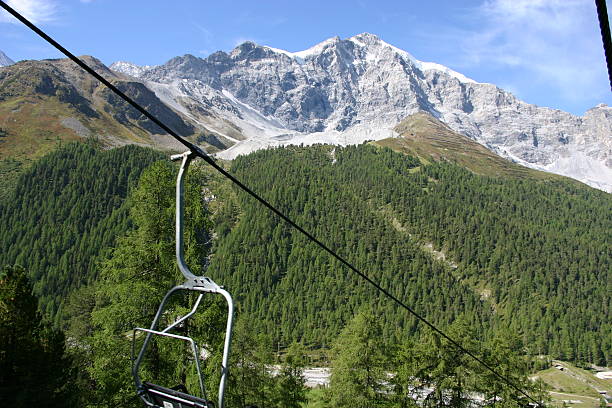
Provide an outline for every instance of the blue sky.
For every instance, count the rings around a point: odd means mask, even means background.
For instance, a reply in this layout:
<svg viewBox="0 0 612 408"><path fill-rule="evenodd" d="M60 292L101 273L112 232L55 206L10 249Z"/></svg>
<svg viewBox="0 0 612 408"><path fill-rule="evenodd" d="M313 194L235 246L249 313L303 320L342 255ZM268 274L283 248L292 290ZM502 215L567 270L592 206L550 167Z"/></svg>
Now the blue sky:
<svg viewBox="0 0 612 408"><path fill-rule="evenodd" d="M477 81L493 83L513 93L527 102L564 110L580 115L598 103L612 104L612 100L594 2L590 0L420 0L284 1L262 0L239 1L173 0L7 0L8 4L17 8L49 34L77 55L92 54L108 64L120 59L143 65L160 64L175 56L189 53L203 58L217 50L229 51L245 39L290 51L300 51L333 36L345 38L364 32L376 34L385 41L409 52L420 60L443 64ZM24 27L2 14L0 18L0 49L14 60L56 58L61 56Z"/></svg>

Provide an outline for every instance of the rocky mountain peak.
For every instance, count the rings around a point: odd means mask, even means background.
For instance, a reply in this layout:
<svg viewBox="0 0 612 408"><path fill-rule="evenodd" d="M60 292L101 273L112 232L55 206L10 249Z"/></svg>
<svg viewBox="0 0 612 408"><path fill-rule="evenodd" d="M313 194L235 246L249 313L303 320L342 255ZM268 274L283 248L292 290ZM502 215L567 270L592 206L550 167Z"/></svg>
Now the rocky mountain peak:
<svg viewBox="0 0 612 408"><path fill-rule="evenodd" d="M109 68L114 71L123 73L127 75L131 76L135 78L139 78L146 72L156 67L148 65L139 66L130 62L124 61L117 61L110 65Z"/></svg>
<svg viewBox="0 0 612 408"><path fill-rule="evenodd" d="M420 62L409 53L394 46L384 41L379 37L373 34L367 33L363 33L352 37L347 40L352 43L358 48L365 50L366 53L373 53L380 54L382 50L387 52L387 55L396 55L402 58L406 61L414 62ZM373 58L373 55L368 55L368 58Z"/></svg>
<svg viewBox="0 0 612 408"><path fill-rule="evenodd" d="M14 61L7 56L4 52L0 51L0 67L7 66L14 64Z"/></svg>
<svg viewBox="0 0 612 408"><path fill-rule="evenodd" d="M114 75L104 63L97 58L93 56L87 55L83 55L78 57L81 60L86 64L99 73L101 72L110 75ZM73 63L75 69L80 69ZM60 61L68 61L64 59L59 60Z"/></svg>
<svg viewBox="0 0 612 408"><path fill-rule="evenodd" d="M355 40L368 44L384 42L377 35L366 32L359 34L352 37L348 40Z"/></svg>
<svg viewBox="0 0 612 408"><path fill-rule="evenodd" d="M610 108L603 106L594 107L581 117L557 110L530 105L492 84L479 83L445 66L431 62L425 62L369 33L362 33L346 39L333 37L303 51L291 52L249 42L242 43L229 53L218 52L204 59L188 55L175 58L144 73L142 77L167 104L178 107L194 117L200 117L194 110L197 105L206 106L207 112L226 121L216 124L207 119L201 123L237 145L221 154L228 158L263 147L280 144L324 142L346 144L387 138L393 135L395 125L411 114L420 111L428 112L454 130L478 142L504 157L527 166L575 177L599 188L612 191L612 114ZM226 131L228 122L234 124L230 132Z"/></svg>
<svg viewBox="0 0 612 408"><path fill-rule="evenodd" d="M185 54L185 55L173 58L167 62L164 66L177 68L181 68L186 67L189 69L198 67L203 63L203 59L195 56L191 54Z"/></svg>
<svg viewBox="0 0 612 408"><path fill-rule="evenodd" d="M229 55L233 60L242 61L255 61L260 60L266 58L272 57L277 54L271 49L267 47L261 46L251 41L247 41L239 45L233 50L231 51Z"/></svg>

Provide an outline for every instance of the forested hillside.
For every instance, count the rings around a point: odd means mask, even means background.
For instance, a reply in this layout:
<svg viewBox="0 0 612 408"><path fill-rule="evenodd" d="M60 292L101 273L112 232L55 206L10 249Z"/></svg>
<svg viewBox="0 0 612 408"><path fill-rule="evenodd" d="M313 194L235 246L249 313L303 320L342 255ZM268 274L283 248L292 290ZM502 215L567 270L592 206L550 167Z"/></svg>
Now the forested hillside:
<svg viewBox="0 0 612 408"><path fill-rule="evenodd" d="M327 146L281 148L257 152L234 160L231 171L263 196L421 314L444 327L461 316L484 338L499 329L520 333L530 353L577 361L610 364L610 238L612 205L609 194L561 180L479 176L451 163L422 164L418 159L378 147L365 145L342 148ZM366 305L381 319L384 342L394 343L420 331L415 318L397 308L306 239L221 178L208 176L204 191L214 224L215 236L208 274L234 294L240 312L252 318L253 330L271 335L275 349L298 339L314 349L326 349L354 314ZM14 191L0 206L0 265L20 264L29 271L43 311L58 321L65 297L85 282L95 287L100 258L133 223L125 198L144 167L163 156L149 149L130 146L103 152L87 144L72 144L46 156L20 177Z"/></svg>
<svg viewBox="0 0 612 408"><path fill-rule="evenodd" d="M328 146L284 148L257 152L234 160L231 171L263 196L409 305L438 324L445 325L461 313L485 336L492 327L509 328L521 334L532 354L551 354L560 358L610 364L612 344L610 325L610 241L612 202L608 194L567 182L478 176L449 162L421 165L418 160L387 149L364 145L342 148ZM371 304L383 321L384 339L403 338L417 330L414 319L405 312L396 310L388 300L380 298L370 287L245 195L237 193L236 203L227 202L227 207L215 215L222 225L209 272L235 294L242 310L253 316L259 330L270 333L281 345L300 338L315 347L327 347L345 323L363 304Z"/></svg>
<svg viewBox="0 0 612 408"><path fill-rule="evenodd" d="M125 233L131 223L124 203L130 188L138 179L142 170L154 161L163 157L159 152L145 148L130 146L104 151L83 143L74 143L65 146L41 158L19 177L14 187L0 204L0 265L20 265L26 268L34 282L34 292L39 297L42 310L51 318L55 317L68 293L83 284L95 280L98 256L102 251L114 245L116 237Z"/></svg>
<svg viewBox="0 0 612 408"><path fill-rule="evenodd" d="M610 239L612 206L609 194L558 179L480 176L449 162L423 164L419 159L374 145L340 147L321 146L268 149L232 161L231 172L399 298L491 364L506 373L538 400L545 398L541 384L527 380L530 369L547 366L547 359L524 357L545 354L582 363L610 364ZM355 398L393 407L413 406L416 391L437 404L453 395L461 405L480 392L495 406L498 396L518 407L525 404L520 395L388 301L389 300L198 160L190 168L186 189L186 259L194 272L206 274L233 293L238 311L227 398L231 406L297 406L307 400L310 406L351 407ZM149 325L164 292L181 279L174 262L174 188L177 166L166 161L160 153L135 146L103 151L87 144L70 144L44 157L24 173L0 206L1 250L0 330L23 326L44 347L56 349L58 369L71 385L69 396L83 406L139 406L130 375L132 327ZM203 362L208 390L216 389L225 309L208 300L203 312L182 330L196 337L212 354ZM184 383L193 391L197 380L186 367L192 360L182 347L158 344L143 369L147 377L168 384ZM41 334L8 311L19 307L12 293L15 275L27 292L25 270L31 279L43 313L36 320L52 318L68 337L65 357L61 348L61 333L40 322ZM309 356L332 367L331 388L306 398L301 370ZM188 297L178 297L164 317L169 323L188 310ZM31 362L19 367L8 389L18 389ZM51 375L44 383L59 397L65 390ZM268 367L281 363L279 376L273 379ZM383 388L389 371L398 374ZM0 352L0 364L14 364Z"/></svg>

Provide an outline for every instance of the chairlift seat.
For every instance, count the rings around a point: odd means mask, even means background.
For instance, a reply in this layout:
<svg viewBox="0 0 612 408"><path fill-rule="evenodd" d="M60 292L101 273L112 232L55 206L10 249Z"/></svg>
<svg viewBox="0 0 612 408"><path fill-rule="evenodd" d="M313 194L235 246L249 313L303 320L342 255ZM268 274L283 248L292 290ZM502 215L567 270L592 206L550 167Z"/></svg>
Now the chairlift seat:
<svg viewBox="0 0 612 408"><path fill-rule="evenodd" d="M197 397L188 394L183 392L167 388L148 382L144 382L142 385L142 392L148 396L150 401L160 408L214 408L215 406L213 402Z"/></svg>

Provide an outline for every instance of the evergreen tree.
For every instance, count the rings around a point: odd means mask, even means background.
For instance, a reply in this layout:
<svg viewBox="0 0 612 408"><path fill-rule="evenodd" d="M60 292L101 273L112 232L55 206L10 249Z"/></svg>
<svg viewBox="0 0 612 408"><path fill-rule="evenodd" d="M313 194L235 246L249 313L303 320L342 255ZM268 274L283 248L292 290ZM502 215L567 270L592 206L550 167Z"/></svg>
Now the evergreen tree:
<svg viewBox="0 0 612 408"><path fill-rule="evenodd" d="M522 341L519 336L508 331L497 332L494 337L484 343L482 348L485 352L485 361L499 373L517 387L535 399L541 396L542 384L536 384L528 378L529 372L529 361ZM484 406L516 408L528 405L531 401L522 393L486 369L481 368L479 378L479 391L485 398Z"/></svg>
<svg viewBox="0 0 612 408"><path fill-rule="evenodd" d="M363 311L357 314L342 331L333 346L331 353L330 406L335 407L368 408L388 406L388 378L387 373L389 368L386 344L379 321L372 313Z"/></svg>
<svg viewBox="0 0 612 408"><path fill-rule="evenodd" d="M69 360L65 355L63 334L46 324L37 310L37 299L32 293L32 286L29 282L25 270L19 267L5 267L0 273L0 406L20 408L43 407L69 407L74 405L76 391L72 387L72 373Z"/></svg>
<svg viewBox="0 0 612 408"><path fill-rule="evenodd" d="M233 160L231 172L331 248L439 327L444 327L463 314L480 337L487 338L499 327L520 328L530 355L550 354L557 358L606 362L612 359L609 286L610 254L607 238L612 227L610 195L568 181L520 177L491 177L478 175L449 162L422 164L418 159L368 145L340 147L323 146L289 147L259 151ZM344 324L363 304L374 303L380 311L383 336L404 341L421 330L415 319L398 309L317 247L270 214L249 197L236 190L235 198L215 217L223 224L223 237L217 241L211 263L211 275L231 288L244 312L252 318L258 331L271 333L273 342L289 343L297 338L314 347L327 349Z"/></svg>
<svg viewBox="0 0 612 408"><path fill-rule="evenodd" d="M306 365L306 350L304 346L294 341L288 348L284 357L278 374L276 378L276 405L280 408L299 408L307 401L306 396L305 379L303 372Z"/></svg>
<svg viewBox="0 0 612 408"><path fill-rule="evenodd" d="M418 343L407 343L399 354L398 361L398 373L395 379L398 406L405 407L415 405L411 399L422 400L422 405L426 407L467 407L471 405L474 397L469 394L477 390L478 374L480 370L478 363L445 338L440 338L437 333L426 333ZM475 354L479 353L478 343L474 339L474 333L463 319L458 319L449 327L448 332L449 337L458 341L462 346Z"/></svg>
<svg viewBox="0 0 612 408"><path fill-rule="evenodd" d="M518 408L525 406L531 401L515 388L509 385L508 381L538 401L542 400L543 384L535 383L528 379L529 369L529 360L525 355L524 347L519 337L504 332L483 343L475 338L475 333L467 324L465 319L458 319L448 329L448 335L463 347L481 358L506 379L498 377L450 342L434 333L424 335L419 342L407 342L399 349L396 361L397 373L393 380L396 407L414 407L420 405L434 407L464 407L473 406L475 399L480 395L483 399L482 406Z"/></svg>
<svg viewBox="0 0 612 408"><path fill-rule="evenodd" d="M255 407L262 408L275 407L275 382L269 368L273 362L272 347L268 337L264 334L255 332L252 324L249 320L242 318L237 321L235 326L232 345L232 355L230 369L230 381L228 385L226 406L231 407L242 408Z"/></svg>
<svg viewBox="0 0 612 408"><path fill-rule="evenodd" d="M137 188L130 197L130 215L136 228L119 240L117 245L102 264L99 281L95 287L95 306L90 315L94 334L88 339L91 363L88 372L96 384L93 403L127 406L139 406L130 372L132 328L137 327L149 327L160 303L167 290L184 279L176 267L174 245L174 201L176 168L163 160L154 164L142 174ZM155 337L141 371L142 378L170 386L181 383L194 393L199 388L189 351L184 344ZM207 255L209 220L201 194L202 187L195 168L190 171L185 188L185 260L194 273L200 275ZM198 319L207 320L206 313L196 315L183 329L186 335L193 335L200 344L206 344L216 354L219 340L216 330L218 325L198 325ZM173 321L180 315L186 314L195 295L181 292L172 298L160 326ZM140 344L144 336L140 332L136 337Z"/></svg>
<svg viewBox="0 0 612 408"><path fill-rule="evenodd" d="M5 200L0 201L0 266L18 264L25 267L30 276L42 313L58 327L61 320L61 311L64 301L72 291L96 279L100 254L109 247L114 246L116 237L124 235L130 227L125 200L129 190L135 185L142 170L154 161L162 157L160 153L148 148L129 146L104 151L89 143L70 143L43 157L21 173L14 188L8 192Z"/></svg>

